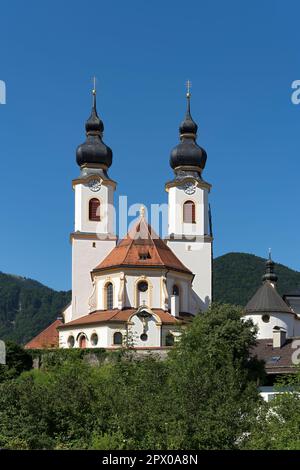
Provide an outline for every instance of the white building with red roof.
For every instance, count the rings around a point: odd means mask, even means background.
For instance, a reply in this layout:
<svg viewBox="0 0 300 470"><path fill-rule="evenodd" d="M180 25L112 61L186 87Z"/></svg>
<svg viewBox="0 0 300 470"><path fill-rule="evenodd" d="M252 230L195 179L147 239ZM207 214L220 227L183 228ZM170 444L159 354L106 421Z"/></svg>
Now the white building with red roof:
<svg viewBox="0 0 300 470"><path fill-rule="evenodd" d="M77 148L77 162L80 168L80 176L73 181L75 196L75 229L71 235L72 251L72 301L63 313L63 321L52 325L29 343L27 347L48 347L45 342L51 336L51 347L53 347L53 338L57 338L56 347L67 348L118 348L122 346L147 349L166 348L174 344L180 333L180 329L194 316L207 309L211 303L212 265L212 236L208 196L211 186L201 178L207 156L205 151L196 143L197 125L192 119L190 111L190 93L187 94L187 109L185 118L180 127L180 143L171 151L170 164L174 172L174 177L165 187L168 194L168 234L165 240L161 239L147 222L144 207L140 212L140 216L124 238L119 242L114 229L115 214L114 195L116 184L108 175L108 170L112 163L112 151L103 141L104 126L96 111L96 93L93 89L93 103L91 116L86 123L86 141Z"/></svg>

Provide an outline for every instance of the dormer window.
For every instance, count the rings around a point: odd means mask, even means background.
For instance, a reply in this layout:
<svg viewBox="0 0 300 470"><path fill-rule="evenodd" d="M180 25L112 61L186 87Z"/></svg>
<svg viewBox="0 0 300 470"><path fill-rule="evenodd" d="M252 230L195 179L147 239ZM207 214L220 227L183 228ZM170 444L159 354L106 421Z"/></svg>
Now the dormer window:
<svg viewBox="0 0 300 470"><path fill-rule="evenodd" d="M151 259L150 253L148 252L140 252L139 254L139 258L140 260L144 260Z"/></svg>

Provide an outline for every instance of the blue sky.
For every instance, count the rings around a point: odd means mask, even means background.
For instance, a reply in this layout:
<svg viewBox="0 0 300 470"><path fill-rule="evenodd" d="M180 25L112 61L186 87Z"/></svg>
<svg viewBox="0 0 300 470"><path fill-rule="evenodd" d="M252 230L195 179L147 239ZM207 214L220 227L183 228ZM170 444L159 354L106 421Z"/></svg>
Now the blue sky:
<svg viewBox="0 0 300 470"><path fill-rule="evenodd" d="M0 79L6 82L8 103L0 106L0 148L1 170L0 200L1 216L0 245L0 270L33 278L57 289L68 289L71 284L71 251L69 235L73 228L73 194L70 181L79 174L75 159L75 147L84 140L84 123L90 112L91 76L98 76L98 104L105 126L105 141L114 151L114 160L109 175L118 182L117 195L127 195L130 203L140 202L145 204L166 202L165 183L173 175L168 163L170 150L178 142L178 126L185 112L185 81L192 80L192 115L199 125L198 142L207 150L208 160L204 176L213 186L211 196L215 237L214 252L216 256L232 251L241 251L266 256L268 248L272 247L274 259L300 271L299 231L300 169L300 107L291 103L291 82L300 78L299 33L300 4L295 1L284 2L273 0L243 2L235 0L219 1L101 1L19 1L1 2L0 55Z"/></svg>

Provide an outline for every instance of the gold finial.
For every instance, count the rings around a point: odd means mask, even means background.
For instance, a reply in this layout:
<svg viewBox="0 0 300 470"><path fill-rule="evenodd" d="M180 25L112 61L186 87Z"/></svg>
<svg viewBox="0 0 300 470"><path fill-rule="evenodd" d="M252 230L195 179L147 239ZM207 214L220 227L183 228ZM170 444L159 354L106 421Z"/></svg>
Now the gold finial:
<svg viewBox="0 0 300 470"><path fill-rule="evenodd" d="M144 218L145 214L145 207L142 205L140 208L140 217L143 218Z"/></svg>
<svg viewBox="0 0 300 470"><path fill-rule="evenodd" d="M92 94L95 95L96 95L96 78L94 75L93 80L93 87Z"/></svg>
<svg viewBox="0 0 300 470"><path fill-rule="evenodd" d="M186 84L187 92L186 94L187 98L190 98L191 94L191 90L192 84L190 81L191 80L187 80Z"/></svg>

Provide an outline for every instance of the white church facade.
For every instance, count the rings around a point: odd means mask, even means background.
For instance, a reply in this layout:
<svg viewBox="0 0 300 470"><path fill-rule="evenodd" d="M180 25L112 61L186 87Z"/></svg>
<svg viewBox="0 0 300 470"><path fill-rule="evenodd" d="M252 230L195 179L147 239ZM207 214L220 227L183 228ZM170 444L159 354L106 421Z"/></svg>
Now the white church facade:
<svg viewBox="0 0 300 470"><path fill-rule="evenodd" d="M191 117L190 106L190 93L187 94L187 108L185 117L179 128L181 142L171 151L170 164L174 176L165 186L168 196L168 235L163 241L146 221L145 208L141 208L139 217L124 239L118 240L114 226L115 217L114 194L117 183L109 176L108 171L112 165L112 151L103 141L104 126L96 111L96 93L94 89L92 111L86 123L86 141L77 148L76 158L80 171L79 177L73 180L75 199L75 228L71 235L72 251L72 301L63 313L63 321L57 321L25 347L32 347L50 336L53 329L58 332L58 346L62 348L119 348L123 346L145 349L168 348L179 338L181 329L196 315L208 309L212 295L212 237L208 196L212 186L203 179L202 173L205 167L207 154L197 143L197 125Z"/></svg>

